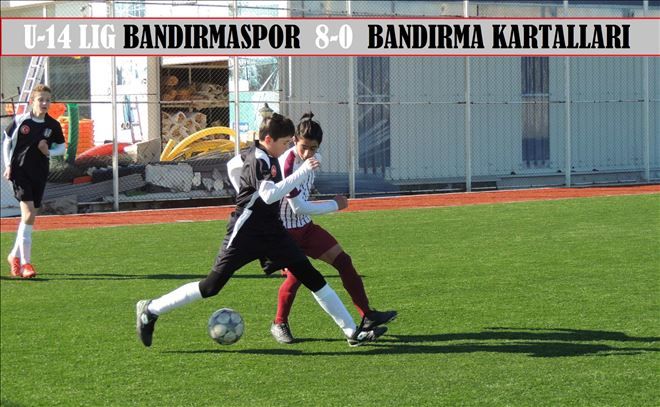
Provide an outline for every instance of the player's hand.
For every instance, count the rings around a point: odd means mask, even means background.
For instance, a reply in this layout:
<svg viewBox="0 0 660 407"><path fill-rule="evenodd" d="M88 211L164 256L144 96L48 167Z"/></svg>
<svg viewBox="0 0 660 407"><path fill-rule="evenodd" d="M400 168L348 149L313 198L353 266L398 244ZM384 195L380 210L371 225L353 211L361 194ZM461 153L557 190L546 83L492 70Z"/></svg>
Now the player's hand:
<svg viewBox="0 0 660 407"><path fill-rule="evenodd" d="M3 172L3 177L8 180L10 180L11 172L11 168L10 166L6 166Z"/></svg>
<svg viewBox="0 0 660 407"><path fill-rule="evenodd" d="M306 162L309 168L315 171L319 169L320 167L320 163L316 158L312 157L308 159L307 158Z"/></svg>
<svg viewBox="0 0 660 407"><path fill-rule="evenodd" d="M337 203L338 207L338 210L340 210L344 209L348 207L348 201L346 197L342 195L335 195L335 197L333 197L333 200Z"/></svg>
<svg viewBox="0 0 660 407"><path fill-rule="evenodd" d="M38 146L37 146L40 151L44 156L49 157L50 153L49 152L48 144L46 140L41 140L38 144Z"/></svg>

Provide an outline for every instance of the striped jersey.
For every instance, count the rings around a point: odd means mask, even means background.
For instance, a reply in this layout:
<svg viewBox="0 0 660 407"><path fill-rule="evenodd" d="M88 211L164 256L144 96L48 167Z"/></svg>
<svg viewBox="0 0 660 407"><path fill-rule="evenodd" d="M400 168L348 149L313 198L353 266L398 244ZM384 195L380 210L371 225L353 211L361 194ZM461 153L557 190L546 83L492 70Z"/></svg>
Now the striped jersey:
<svg viewBox="0 0 660 407"><path fill-rule="evenodd" d="M285 228L289 229L302 227L313 221L309 215L296 215L293 211L287 199L283 199L280 204L280 216ZM304 162L297 154L294 146L279 157L280 165L284 178L288 177L300 167ZM299 187L294 189L288 194L286 198L290 198L299 197L306 201L309 199L314 185L315 177L315 172L311 170L306 179Z"/></svg>

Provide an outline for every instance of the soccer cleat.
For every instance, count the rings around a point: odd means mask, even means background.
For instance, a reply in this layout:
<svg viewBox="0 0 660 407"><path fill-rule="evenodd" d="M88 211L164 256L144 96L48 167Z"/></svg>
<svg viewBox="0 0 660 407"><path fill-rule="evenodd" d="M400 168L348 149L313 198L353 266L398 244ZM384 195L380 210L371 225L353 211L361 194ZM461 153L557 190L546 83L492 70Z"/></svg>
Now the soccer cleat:
<svg viewBox="0 0 660 407"><path fill-rule="evenodd" d="M153 333L158 316L148 311L148 306L151 300L142 300L137 302L136 307L136 326L137 334L143 344L147 347L151 346L152 342Z"/></svg>
<svg viewBox="0 0 660 407"><path fill-rule="evenodd" d="M395 320L398 314L397 311L392 310L390 311L382 311L371 310L363 317L361 325L362 330L368 331L373 329L378 326L382 325Z"/></svg>
<svg viewBox="0 0 660 407"><path fill-rule="evenodd" d="M349 346L354 347L360 346L366 343L375 341L387 331L387 327L383 326L380 326L370 330L357 329L353 336L347 339Z"/></svg>
<svg viewBox="0 0 660 407"><path fill-rule="evenodd" d="M288 323L284 322L279 324L275 323L272 323L271 328L271 333L276 341L283 344L290 344L294 342L294 338L293 337Z"/></svg>
<svg viewBox="0 0 660 407"><path fill-rule="evenodd" d="M7 259L10 265L10 275L14 277L22 277L21 269L20 258L12 256L9 256L8 259Z"/></svg>
<svg viewBox="0 0 660 407"><path fill-rule="evenodd" d="M37 274L34 268L30 263L27 263L22 266L21 271L21 276L24 278L34 278Z"/></svg>

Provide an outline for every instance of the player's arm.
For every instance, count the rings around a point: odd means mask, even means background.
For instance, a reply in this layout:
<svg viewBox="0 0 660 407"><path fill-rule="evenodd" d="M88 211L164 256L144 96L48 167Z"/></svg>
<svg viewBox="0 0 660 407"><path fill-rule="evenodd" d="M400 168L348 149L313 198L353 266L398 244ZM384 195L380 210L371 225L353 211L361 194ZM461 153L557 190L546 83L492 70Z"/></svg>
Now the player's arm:
<svg viewBox="0 0 660 407"><path fill-rule="evenodd" d="M2 153L2 156L5 167L9 167L11 163L10 162L11 137L9 135L7 131L3 131Z"/></svg>
<svg viewBox="0 0 660 407"><path fill-rule="evenodd" d="M240 187L240 178L243 166L243 160L241 155L237 155L227 162L227 166L228 176L230 181L232 185L235 189L238 194Z"/></svg>
<svg viewBox="0 0 660 407"><path fill-rule="evenodd" d="M49 147L49 154L51 157L56 156L63 156L65 153L65 141L62 129L60 123L57 121L53 127L53 132L51 145Z"/></svg>
<svg viewBox="0 0 660 407"><path fill-rule="evenodd" d="M11 163L11 148L12 140L11 136L14 132L16 124L14 120L13 123L3 130L2 141L2 160L4 164L4 168L2 168L3 175L6 179L10 179Z"/></svg>
<svg viewBox="0 0 660 407"><path fill-rule="evenodd" d="M293 197L288 197L287 201L294 214L299 215L319 215L334 212L340 210L339 203L335 200L311 201L304 200L300 195Z"/></svg>
<svg viewBox="0 0 660 407"><path fill-rule="evenodd" d="M53 157L54 156L63 156L65 152L65 143L61 143L61 144L57 143L53 143L48 150L49 152L49 156Z"/></svg>
<svg viewBox="0 0 660 407"><path fill-rule="evenodd" d="M280 182L276 183L265 178L260 182L258 191L261 199L267 204L271 204L281 200L291 191L305 182L309 173L319 168L319 162L311 157L303 163L298 169L289 176L285 178Z"/></svg>
<svg viewBox="0 0 660 407"><path fill-rule="evenodd" d="M55 156L60 156L64 155L65 149L65 144L63 143L60 144L56 143L52 143L49 148L48 142L44 139L38 143L37 147L41 152L44 155L48 157Z"/></svg>

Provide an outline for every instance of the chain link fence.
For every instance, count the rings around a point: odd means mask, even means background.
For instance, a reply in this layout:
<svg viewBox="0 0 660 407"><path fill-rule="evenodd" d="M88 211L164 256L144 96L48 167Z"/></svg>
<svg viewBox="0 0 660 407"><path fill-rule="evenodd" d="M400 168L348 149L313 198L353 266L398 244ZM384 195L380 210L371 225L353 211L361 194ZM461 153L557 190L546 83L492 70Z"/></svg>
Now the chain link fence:
<svg viewBox="0 0 660 407"><path fill-rule="evenodd" d="M210 57L70 57L48 57L43 80L53 88L55 102L50 113L62 123L67 139L67 155L59 160L53 159L45 200L46 211L63 213L105 210L233 203L234 192L227 177L225 163L238 150L251 145L265 110L277 111L297 122L305 111L312 111L324 130L322 171L317 179L317 197L342 193L354 196L396 195L429 192L656 182L660 179L659 58L567 57L277 57L246 58ZM639 17L660 15L656 2L628 1L624 2L564 1L509 3L482 1L268 1L256 2L166 1L62 2L2 11L6 17L105 17L252 16L269 17L394 16L427 17ZM31 58L2 58L3 128L9 124L11 114L23 108L17 99ZM2 180L2 207L13 206L9 184ZM117 137L118 157L114 166L112 142Z"/></svg>

